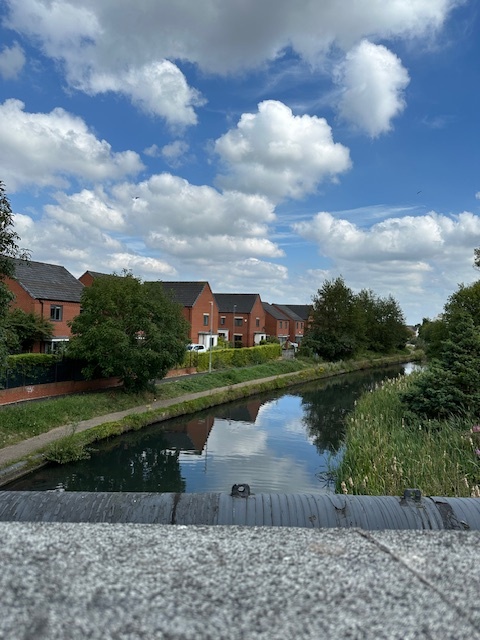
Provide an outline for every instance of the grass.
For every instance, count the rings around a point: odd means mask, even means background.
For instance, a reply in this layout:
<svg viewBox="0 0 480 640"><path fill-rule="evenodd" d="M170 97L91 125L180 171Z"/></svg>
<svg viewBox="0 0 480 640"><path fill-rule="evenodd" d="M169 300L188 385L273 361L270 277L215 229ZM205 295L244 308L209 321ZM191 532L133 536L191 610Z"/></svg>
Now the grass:
<svg viewBox="0 0 480 640"><path fill-rule="evenodd" d="M203 374L157 385L155 392L147 392L140 394L127 393L120 389L115 389L107 392L76 395L9 406L0 409L0 448L11 445L59 426L73 424L86 419L143 405L148 405L155 399L171 399L179 396L251 380L298 371L305 369L307 365L298 361L279 361L257 366Z"/></svg>
<svg viewBox="0 0 480 640"><path fill-rule="evenodd" d="M480 433L473 429L474 421L467 421L456 418L441 422L419 423L409 427L405 426L403 419L403 409L399 399L399 391L404 389L415 379L413 375L385 382L380 388L366 394L357 402L355 409L348 418L344 457L337 471L336 486L337 492L372 495L402 495L405 488L418 488L426 495L439 496L480 497L480 458L476 451L480 449Z"/></svg>

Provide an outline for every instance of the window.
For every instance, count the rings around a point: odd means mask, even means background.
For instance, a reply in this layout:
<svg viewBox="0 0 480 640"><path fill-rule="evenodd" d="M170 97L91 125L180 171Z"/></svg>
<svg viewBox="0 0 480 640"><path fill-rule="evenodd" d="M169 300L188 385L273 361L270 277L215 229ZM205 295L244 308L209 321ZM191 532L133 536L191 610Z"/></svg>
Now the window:
<svg viewBox="0 0 480 640"><path fill-rule="evenodd" d="M257 317L256 320L256 327L260 327L260 318Z"/></svg>
<svg viewBox="0 0 480 640"><path fill-rule="evenodd" d="M203 314L203 326L209 326L209 314Z"/></svg>
<svg viewBox="0 0 480 640"><path fill-rule="evenodd" d="M220 319L220 323L221 325L225 325L226 319L226 317L225 316L221 316Z"/></svg>
<svg viewBox="0 0 480 640"><path fill-rule="evenodd" d="M279 328L282 329L283 327L283 321L280 320L279 323Z"/></svg>
<svg viewBox="0 0 480 640"><path fill-rule="evenodd" d="M63 316L63 306L57 305L51 305L50 310L50 320L55 321L61 321Z"/></svg>
<svg viewBox="0 0 480 640"><path fill-rule="evenodd" d="M243 317L235 317L234 324L237 327L242 327L243 325Z"/></svg>

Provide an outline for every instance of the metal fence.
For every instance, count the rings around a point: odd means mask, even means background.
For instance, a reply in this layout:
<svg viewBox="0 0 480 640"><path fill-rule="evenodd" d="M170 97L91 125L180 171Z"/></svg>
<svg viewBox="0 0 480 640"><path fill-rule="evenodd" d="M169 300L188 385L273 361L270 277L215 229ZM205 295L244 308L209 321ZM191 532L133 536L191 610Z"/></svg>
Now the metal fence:
<svg viewBox="0 0 480 640"><path fill-rule="evenodd" d="M12 370L7 369L0 373L0 388L9 389L26 386L68 381L77 381L86 380L81 370L86 364L76 360L70 360L66 359L49 365L39 364L29 366L27 370L23 371L18 369Z"/></svg>

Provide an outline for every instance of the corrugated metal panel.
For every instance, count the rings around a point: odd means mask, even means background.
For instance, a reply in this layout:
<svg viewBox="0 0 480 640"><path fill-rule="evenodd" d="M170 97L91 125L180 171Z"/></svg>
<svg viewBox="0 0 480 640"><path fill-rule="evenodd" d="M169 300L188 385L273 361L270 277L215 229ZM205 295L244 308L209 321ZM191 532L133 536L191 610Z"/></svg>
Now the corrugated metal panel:
<svg viewBox="0 0 480 640"><path fill-rule="evenodd" d="M315 528L356 527L366 530L403 529L432 530L452 529L463 530L480 530L480 500L476 498L415 497L361 496L326 494L296 494L263 493L240 497L225 493L188 494L158 493L97 493L49 491L45 492L14 492L2 491L0 495L0 521L145 523L199 525L282 526Z"/></svg>

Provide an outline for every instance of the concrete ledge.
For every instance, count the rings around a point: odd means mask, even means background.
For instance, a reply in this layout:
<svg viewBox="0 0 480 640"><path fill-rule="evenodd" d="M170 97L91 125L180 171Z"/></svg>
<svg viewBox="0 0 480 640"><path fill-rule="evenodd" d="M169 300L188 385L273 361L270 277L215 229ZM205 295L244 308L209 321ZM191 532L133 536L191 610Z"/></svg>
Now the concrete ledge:
<svg viewBox="0 0 480 640"><path fill-rule="evenodd" d="M442 638L473 640L480 638L480 566L478 559L480 532L366 532L359 530L316 530L283 528L197 527L146 525L0 523L2 570L0 574L0 638L62 639L159 638L190 640L215 639L244 640L393 639L404 640Z"/></svg>

